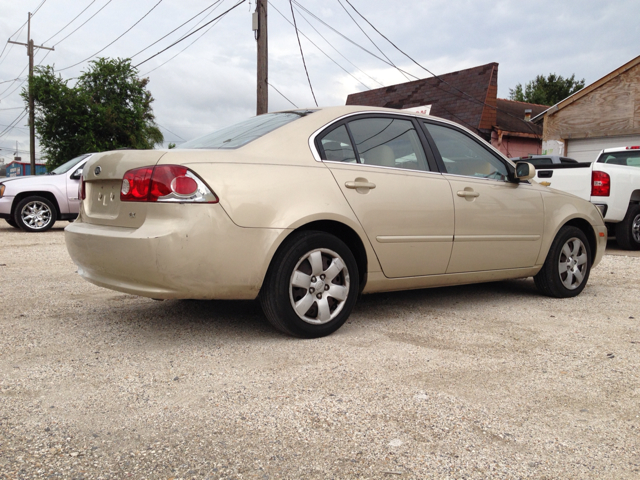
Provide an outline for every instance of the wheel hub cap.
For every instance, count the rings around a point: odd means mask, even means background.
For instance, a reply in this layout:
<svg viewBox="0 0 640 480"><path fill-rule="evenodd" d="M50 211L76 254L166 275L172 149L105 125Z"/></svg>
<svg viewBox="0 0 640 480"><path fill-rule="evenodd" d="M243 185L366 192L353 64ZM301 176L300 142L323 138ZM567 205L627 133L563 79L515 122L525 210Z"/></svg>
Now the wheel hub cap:
<svg viewBox="0 0 640 480"><path fill-rule="evenodd" d="M41 202L31 202L24 207L21 213L22 219L26 225L34 229L41 229L47 226L51 220L51 212L47 205Z"/></svg>
<svg viewBox="0 0 640 480"><path fill-rule="evenodd" d="M563 247L561 251L558 266L560 279L565 287L570 290L576 289L583 283L587 270L587 266L588 259L586 247L580 239L575 237L568 240Z"/></svg>
<svg viewBox="0 0 640 480"><path fill-rule="evenodd" d="M337 317L343 308L349 292L350 282L348 269L340 256L334 251L327 249L316 249L304 255L298 262L291 276L289 287L290 302L297 315L305 322L316 325L328 323Z"/></svg>

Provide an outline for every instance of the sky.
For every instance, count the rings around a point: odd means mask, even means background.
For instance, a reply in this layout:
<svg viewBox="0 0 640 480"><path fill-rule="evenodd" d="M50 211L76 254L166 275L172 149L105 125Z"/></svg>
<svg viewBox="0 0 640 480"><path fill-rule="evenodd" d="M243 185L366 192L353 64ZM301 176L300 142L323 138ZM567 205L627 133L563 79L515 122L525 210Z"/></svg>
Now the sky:
<svg viewBox="0 0 640 480"><path fill-rule="evenodd" d="M256 0L247 1L186 39L142 64L145 60L234 6L240 0L43 0L0 0L0 75L0 133L23 113L24 103L19 94L25 83L28 61L25 46L5 44L5 39L27 42L27 12L35 12L31 22L31 35L36 45L55 46L55 51L37 50L35 64L52 65L63 78L72 80L88 68L89 61L100 56L130 58L141 76L150 78L148 88L154 97L153 110L166 142L180 143L256 115L256 44L251 22ZM509 89L549 73L585 79L590 84L640 54L640 2L636 0L595 1L589 0L540 0L533 2L497 0L348 0L354 8L393 43L424 68L439 75L492 62L499 63L498 98L509 98ZM395 67L381 61L385 56L412 79L431 76L372 29L345 0L296 0L293 4L304 58L315 96L320 106L343 105L350 93L408 81ZM269 111L315 106L296 37L289 0L271 0L268 7L269 83L279 91L269 88ZM20 156L27 160L29 146L27 116L12 129L0 134L0 158L11 162L17 143ZM212 7L176 31L169 33L208 7ZM37 158L43 155L36 143Z"/></svg>

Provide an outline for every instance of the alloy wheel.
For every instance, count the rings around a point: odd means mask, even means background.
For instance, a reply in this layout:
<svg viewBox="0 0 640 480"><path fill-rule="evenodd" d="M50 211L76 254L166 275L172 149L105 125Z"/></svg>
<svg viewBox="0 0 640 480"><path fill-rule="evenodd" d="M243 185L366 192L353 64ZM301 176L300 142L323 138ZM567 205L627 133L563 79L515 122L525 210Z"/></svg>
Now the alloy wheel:
<svg viewBox="0 0 640 480"><path fill-rule="evenodd" d="M298 317L308 323L316 325L328 323L338 316L342 309L349 294L350 282L349 273L344 261L337 253L329 249L321 248L310 251L300 258L295 267L289 281L289 295L291 304Z"/></svg>

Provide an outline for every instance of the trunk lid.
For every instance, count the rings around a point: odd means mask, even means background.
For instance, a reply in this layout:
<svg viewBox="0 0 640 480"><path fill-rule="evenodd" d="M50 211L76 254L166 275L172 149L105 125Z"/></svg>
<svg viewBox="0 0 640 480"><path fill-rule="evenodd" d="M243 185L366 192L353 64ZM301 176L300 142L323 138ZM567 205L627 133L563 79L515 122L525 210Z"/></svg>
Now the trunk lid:
<svg viewBox="0 0 640 480"><path fill-rule="evenodd" d="M83 222L92 224L133 228L141 226L145 220L148 204L144 202L120 202L120 192L124 175L129 170L149 166L155 166L166 151L154 150L123 150L121 151L113 151L94 155L83 168L83 175L85 183L86 197L82 204L82 210L81 217Z"/></svg>

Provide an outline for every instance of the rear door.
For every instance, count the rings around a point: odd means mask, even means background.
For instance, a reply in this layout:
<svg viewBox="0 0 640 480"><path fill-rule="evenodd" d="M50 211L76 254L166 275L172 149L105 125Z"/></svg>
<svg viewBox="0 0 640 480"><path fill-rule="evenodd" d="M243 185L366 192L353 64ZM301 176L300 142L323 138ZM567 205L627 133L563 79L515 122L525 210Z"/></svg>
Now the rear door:
<svg viewBox="0 0 640 480"><path fill-rule="evenodd" d="M428 275L445 273L451 252L454 226L453 201L449 184L435 168L435 160L428 158L423 147L424 136L418 124L410 117L386 115L367 115L355 117L336 126L318 136L316 144L326 164L334 176L344 195L363 227L378 257L385 276L392 278Z"/></svg>
<svg viewBox="0 0 640 480"><path fill-rule="evenodd" d="M447 273L457 273L526 267L534 266L542 241L544 209L541 194L527 183L514 183L507 180L510 174L508 164L477 139L463 131L452 126L428 122L424 122L436 154L436 158L451 186L455 207L455 230L453 248Z"/></svg>

